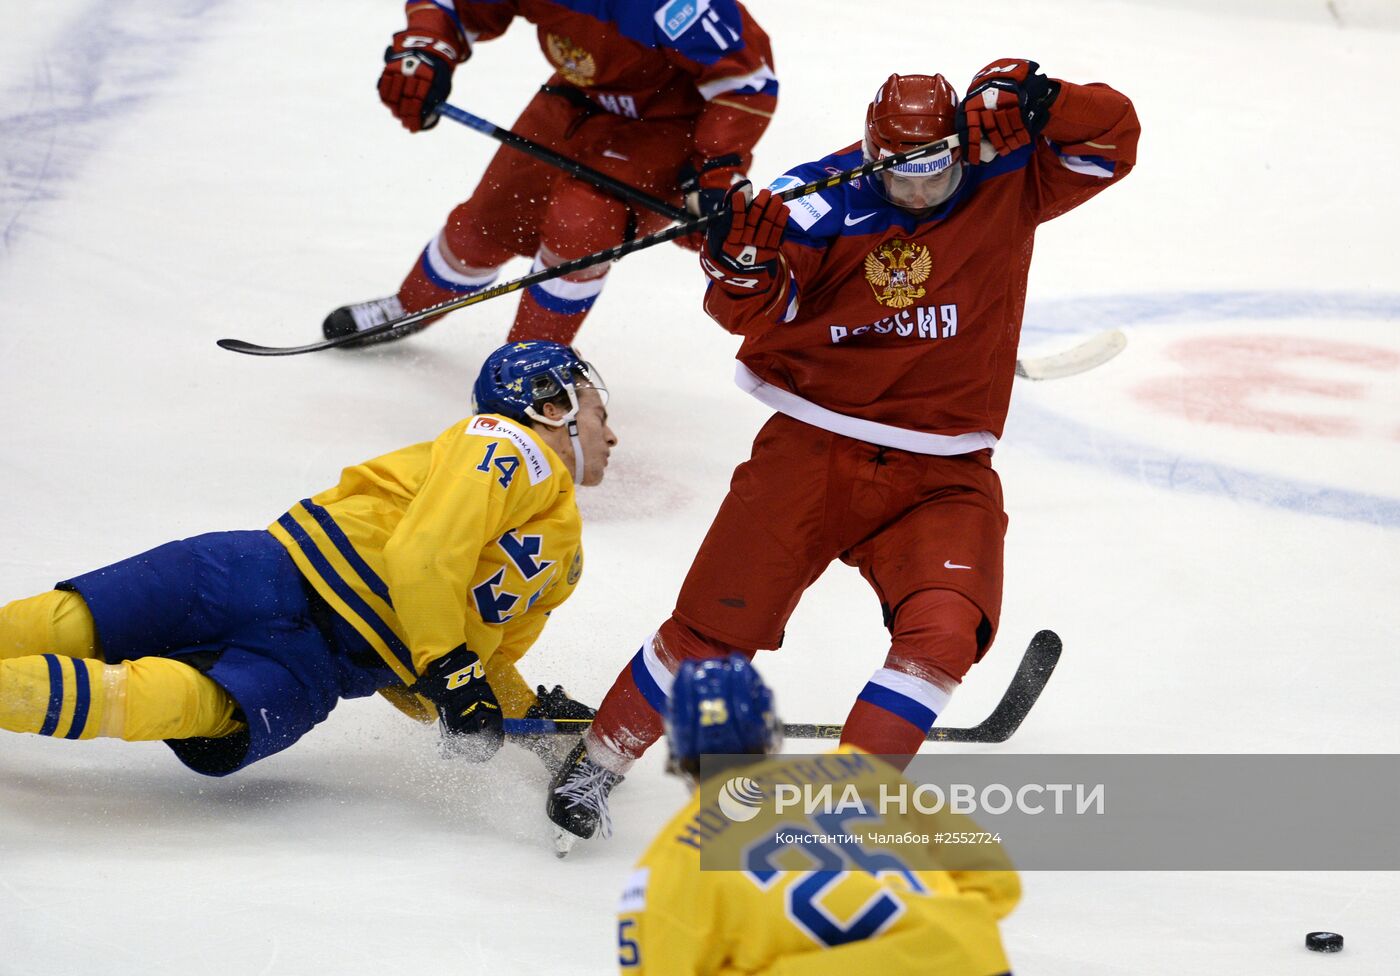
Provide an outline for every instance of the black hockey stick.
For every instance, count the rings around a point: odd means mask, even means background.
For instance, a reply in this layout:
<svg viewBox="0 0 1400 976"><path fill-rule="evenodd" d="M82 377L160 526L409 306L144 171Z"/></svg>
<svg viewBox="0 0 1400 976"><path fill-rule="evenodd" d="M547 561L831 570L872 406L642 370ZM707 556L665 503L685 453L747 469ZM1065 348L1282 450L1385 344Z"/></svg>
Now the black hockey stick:
<svg viewBox="0 0 1400 976"><path fill-rule="evenodd" d="M1042 630L1033 637L1001 700L988 717L976 726L963 728L935 726L926 737L926 741L993 743L1005 742L1018 729L1039 697L1058 663L1062 648L1062 641L1052 630ZM557 722L539 719L504 719L506 736L582 733L591 723L588 719ZM834 739L840 737L843 726L838 724L812 724L796 723L783 726L785 737L796 739Z"/></svg>
<svg viewBox="0 0 1400 976"><path fill-rule="evenodd" d="M319 351L375 337L448 312L473 305L606 262L616 261L629 254L703 230L719 215L710 214L687 221L643 237L467 295L455 298L367 329L299 346L280 347L266 346L238 339L219 339L216 344L227 350L255 356L287 356ZM786 202L915 160L949 151L959 145L958 137L954 136L869 162L849 170L785 190L777 195Z"/></svg>
<svg viewBox="0 0 1400 976"><path fill-rule="evenodd" d="M687 221L693 216L686 211L606 174L450 104L444 104L438 107L439 114L469 127L521 152L557 167L584 181L606 190L625 200L639 205L676 221Z"/></svg>

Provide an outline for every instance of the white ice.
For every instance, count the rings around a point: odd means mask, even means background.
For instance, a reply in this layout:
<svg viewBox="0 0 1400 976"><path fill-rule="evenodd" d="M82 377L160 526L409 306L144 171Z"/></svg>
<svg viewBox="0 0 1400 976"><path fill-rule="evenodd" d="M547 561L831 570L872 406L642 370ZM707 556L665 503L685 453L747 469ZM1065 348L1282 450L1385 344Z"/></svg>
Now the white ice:
<svg viewBox="0 0 1400 976"><path fill-rule="evenodd" d="M1046 626L1064 636L1066 657L1041 702L1012 743L989 752L1395 752L1400 746L1400 357L1394 72L1400 51L1394 0L1243 3L1006 0L972 5L751 2L773 37L783 102L753 166L759 180L855 140L867 98L889 72L943 71L959 86L991 58L1027 55L1068 80L1110 82L1134 98L1144 126L1139 169L1123 184L1040 232L1023 351L1049 353L1117 323L1131 338L1117 361L1081 377L1019 387L998 461L1011 518L1001 641L947 710L947 724L975 723L998 697L1028 636ZM53 0L0 10L0 599L16 598L165 541L209 530L262 527L302 496L333 483L341 466L434 435L468 410L468 379L507 330L514 301L499 299L381 351L262 361L217 350L220 336L288 345L313 339L328 308L391 291L449 208L470 191L495 144L447 122L424 136L403 133L374 97L380 51L402 16L394 1ZM348 703L296 747L225 781L194 776L159 745L0 739L0 974L606 973L614 970L614 895L638 851L684 796L652 751L615 798L616 837L557 863L549 850L538 763L512 747L485 769L438 760L432 736L375 699ZM694 256L667 245L620 264L581 339L613 387L612 413L622 440L607 484L586 496L588 576L526 663L527 676L596 701L642 638L665 617L702 534L765 411L730 385L733 340L702 315ZM1400 946L1400 875L1392 873L1100 873L1028 874L1024 902L1003 930L1019 973L1394 973ZM876 603L854 572L837 566L806 595L780 652L759 659L790 721L839 721L887 646ZM506 125L547 74L532 30L521 24L459 71L453 101ZM1342 931L1347 949L1324 959L1302 948L1309 929Z"/></svg>

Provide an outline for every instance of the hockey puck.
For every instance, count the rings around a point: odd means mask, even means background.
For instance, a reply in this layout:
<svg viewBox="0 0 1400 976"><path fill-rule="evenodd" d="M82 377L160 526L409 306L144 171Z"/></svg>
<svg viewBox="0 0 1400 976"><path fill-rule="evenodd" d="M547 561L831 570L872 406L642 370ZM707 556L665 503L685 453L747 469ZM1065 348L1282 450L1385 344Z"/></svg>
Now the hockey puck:
<svg viewBox="0 0 1400 976"><path fill-rule="evenodd" d="M1312 951L1328 953L1339 952L1343 949L1343 936L1337 933L1320 931L1308 933L1305 940L1306 948Z"/></svg>

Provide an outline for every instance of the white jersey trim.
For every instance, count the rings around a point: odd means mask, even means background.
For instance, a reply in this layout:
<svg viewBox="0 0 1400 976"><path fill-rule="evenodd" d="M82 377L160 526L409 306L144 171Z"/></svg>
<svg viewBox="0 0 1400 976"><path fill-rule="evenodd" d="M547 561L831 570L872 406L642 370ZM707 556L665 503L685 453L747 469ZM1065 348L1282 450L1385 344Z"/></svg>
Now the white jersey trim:
<svg viewBox="0 0 1400 976"><path fill-rule="evenodd" d="M791 392L765 382L742 363L737 363L735 381L740 388L771 408L792 418L830 432L880 446L926 455L955 456L983 449L994 449L998 438L986 431L946 435L916 431L841 414L811 402Z"/></svg>
<svg viewBox="0 0 1400 976"><path fill-rule="evenodd" d="M776 82L776 76L770 67L765 64L756 70L745 75L720 78L697 86L698 91L704 100L709 101L720 95L747 90L755 93L762 91L769 81Z"/></svg>
<svg viewBox="0 0 1400 976"><path fill-rule="evenodd" d="M1072 155L1061 155L1059 158L1062 165L1073 172L1101 178L1111 178L1114 174L1112 170L1095 161L1084 157Z"/></svg>

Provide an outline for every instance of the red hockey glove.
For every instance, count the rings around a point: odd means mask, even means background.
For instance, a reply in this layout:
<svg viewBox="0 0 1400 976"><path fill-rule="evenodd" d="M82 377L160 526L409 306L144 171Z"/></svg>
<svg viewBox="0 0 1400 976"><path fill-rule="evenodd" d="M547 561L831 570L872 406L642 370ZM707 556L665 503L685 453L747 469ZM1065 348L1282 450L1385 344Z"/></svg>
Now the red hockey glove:
<svg viewBox="0 0 1400 976"><path fill-rule="evenodd" d="M738 154L728 154L708 159L693 158L681 167L679 185L687 212L696 217L718 212L730 188L744 180L743 160ZM705 244L705 234L699 232L675 239L675 243L689 250L700 251Z"/></svg>
<svg viewBox="0 0 1400 976"><path fill-rule="evenodd" d="M739 298L766 293L774 287L780 265L778 248L784 236L788 209L782 200L767 189L761 190L750 201L751 184L746 180L727 191L718 216L706 229L706 246L700 255L701 269L729 295Z"/></svg>
<svg viewBox="0 0 1400 976"><path fill-rule="evenodd" d="M980 147L985 139L998 156L1002 156L1028 145L1048 121L1048 111L1059 91L1059 85L1038 72L1039 66L1036 62L1017 59L1001 59L986 66L974 76L959 111L958 128L966 159L974 166L982 161Z"/></svg>
<svg viewBox="0 0 1400 976"><path fill-rule="evenodd" d="M378 85L381 100L410 132L434 127L438 120L437 110L450 93L452 74L456 64L465 60L469 53L454 23L446 12L437 7L423 6L410 11L407 29L394 35L392 44L385 52L385 64Z"/></svg>

